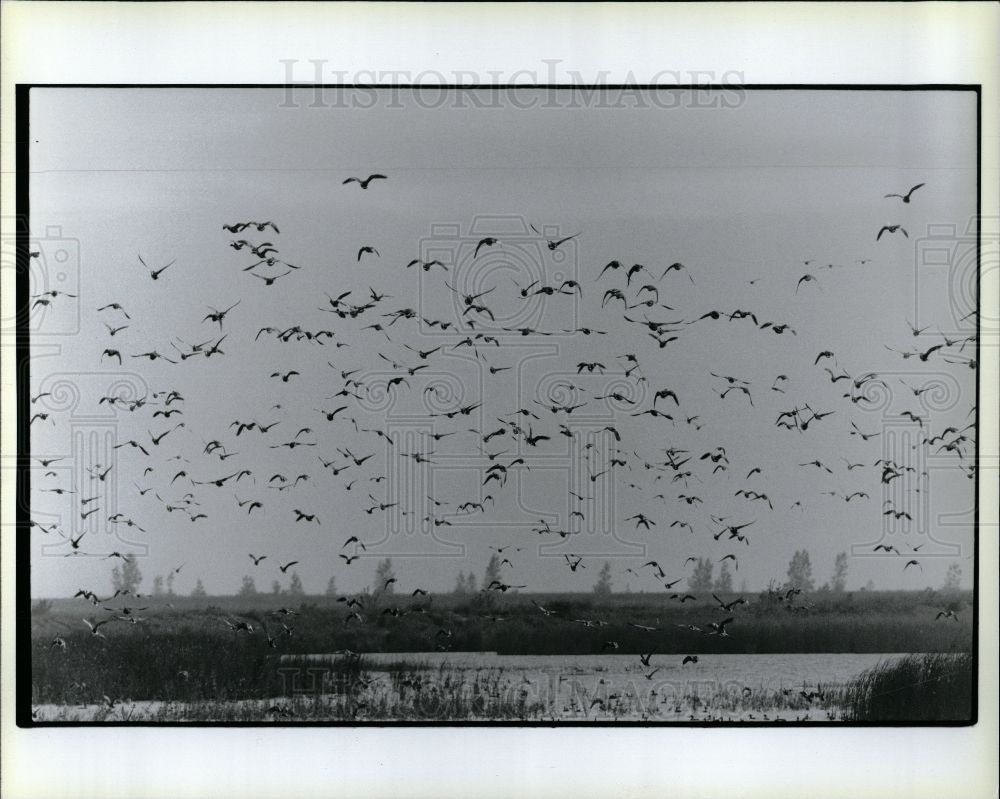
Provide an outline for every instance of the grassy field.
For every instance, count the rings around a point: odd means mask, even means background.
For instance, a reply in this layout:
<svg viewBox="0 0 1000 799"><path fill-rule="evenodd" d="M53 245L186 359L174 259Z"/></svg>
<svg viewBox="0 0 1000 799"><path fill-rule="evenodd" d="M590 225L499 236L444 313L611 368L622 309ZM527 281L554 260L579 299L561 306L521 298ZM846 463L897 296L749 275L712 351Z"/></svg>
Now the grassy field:
<svg viewBox="0 0 1000 799"><path fill-rule="evenodd" d="M883 663L866 671L848 685L843 697L845 719L859 721L921 721L966 720L970 718L972 705L973 661L971 654L965 653L956 655L944 654L912 655L890 663Z"/></svg>
<svg viewBox="0 0 1000 799"><path fill-rule="evenodd" d="M793 608L760 595L726 613L711 600L679 604L651 594L587 595L456 595L362 597L361 620L347 620L349 609L333 597L292 598L281 596L129 599L141 622L114 621L100 627L105 637L93 636L81 619L102 619L113 614L82 599L37 603L32 619L32 703L64 705L103 701L102 696L190 703L222 703L282 696L287 688L275 663L280 655L352 652L492 651L501 654L600 654L609 640L618 643L617 654L637 654L655 649L660 655L870 652L962 653L972 651L971 594L945 596L932 592L862 592L798 597ZM477 702L467 699L460 713L494 713L496 718L521 718L540 711L517 692L502 692L483 684ZM406 707L387 704L406 700L392 693L367 699L365 712L406 713ZM343 681L338 693L359 696L349 682L355 658L346 658L332 671ZM733 615L727 637L696 632L676 625L695 625L707 632L709 623ZM232 631L223 620L244 620L256 628L253 634ZM957 611L957 619L935 617L946 607ZM284 615L275 612L287 606L296 613ZM637 629L633 624L655 627L653 632ZM349 715L354 709L348 703L339 712ZM543 615L536 602L554 614ZM579 619L602 624L586 627ZM57 636L66 647L52 644Z"/></svg>

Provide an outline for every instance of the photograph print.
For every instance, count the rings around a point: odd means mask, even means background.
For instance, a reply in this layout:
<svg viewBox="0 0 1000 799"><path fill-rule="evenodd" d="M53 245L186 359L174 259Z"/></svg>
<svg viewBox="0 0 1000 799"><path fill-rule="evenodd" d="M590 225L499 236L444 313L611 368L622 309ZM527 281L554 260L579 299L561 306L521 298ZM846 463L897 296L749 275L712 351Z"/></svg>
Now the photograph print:
<svg viewBox="0 0 1000 799"><path fill-rule="evenodd" d="M967 725L976 721L979 287L979 92L976 88L820 87L430 89L272 86L216 88L19 87L19 286L18 723L61 724Z"/></svg>

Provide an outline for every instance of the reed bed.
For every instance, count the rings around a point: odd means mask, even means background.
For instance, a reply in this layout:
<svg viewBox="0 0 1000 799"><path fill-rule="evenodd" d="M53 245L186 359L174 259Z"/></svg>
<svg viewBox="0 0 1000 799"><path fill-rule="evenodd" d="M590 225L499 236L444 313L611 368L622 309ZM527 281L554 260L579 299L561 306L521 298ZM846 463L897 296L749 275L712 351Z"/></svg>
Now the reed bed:
<svg viewBox="0 0 1000 799"><path fill-rule="evenodd" d="M384 685L389 694L369 696L361 711L377 718L421 712L432 717L446 687L458 694L454 712L461 718L494 711L498 718L520 718L519 713L563 713L555 698L535 695L522 705L523 687L512 677L480 671L470 679L441 671L427 684L427 664L381 658L381 664L345 655L321 667L298 655L351 651L363 653L430 652L442 647L456 652L491 651L501 654L601 655L606 641L617 641L619 655L656 651L659 656L695 654L770 654L909 651L940 653L941 657L880 670L857 682L847 709L852 719L967 718L971 681L968 660L945 657L972 649L971 613L960 597L956 604L959 620L935 618L944 603L934 592L860 593L810 597L805 609L793 610L760 597L737 609L727 637L698 633L679 626L691 624L705 629L708 622L724 618L710 600L677 605L658 595L616 595L601 600L587 595L434 596L398 619L380 612L391 603L407 611L416 605L406 597L363 597L365 624L345 623L345 605L326 598L312 598L299 604L294 615L272 616L281 598L211 598L208 604L175 598L170 604L152 597L142 623L115 622L101 627L107 638L92 637L80 618L97 616L84 600L55 600L32 618L32 702L37 705L75 706L102 702L104 697L212 708L205 713L258 713L233 703L315 692L316 680L325 680L330 694L348 698ZM253 634L231 632L222 618L247 620L256 628ZM333 719L357 709L348 703L342 710L300 708L304 714L334 713ZM742 695L728 704L732 710L751 711ZM533 600L556 612L551 618L541 615ZM603 627L585 627L580 619L601 620ZM653 633L634 628L632 623L656 627ZM292 634L283 629L276 618L284 618ZM530 704L535 700L549 706L544 711ZM55 635L67 645L53 647Z"/></svg>
<svg viewBox="0 0 1000 799"><path fill-rule="evenodd" d="M912 655L880 663L864 672L848 685L843 699L845 720L880 722L903 721L970 721L972 716L972 698L974 661L970 653L951 654L934 653L921 655Z"/></svg>
<svg viewBox="0 0 1000 799"><path fill-rule="evenodd" d="M321 671L323 678L305 683L284 682L282 693L276 697L255 699L140 702L132 698L94 707L70 705L44 717L48 721L147 722L253 722L270 721L278 723L348 721L522 721L542 718L548 705L522 688L501 669L484 669L474 673L450 671L444 668L410 667L401 662L373 668L362 658L351 657L318 666L312 661L308 667L316 674Z"/></svg>

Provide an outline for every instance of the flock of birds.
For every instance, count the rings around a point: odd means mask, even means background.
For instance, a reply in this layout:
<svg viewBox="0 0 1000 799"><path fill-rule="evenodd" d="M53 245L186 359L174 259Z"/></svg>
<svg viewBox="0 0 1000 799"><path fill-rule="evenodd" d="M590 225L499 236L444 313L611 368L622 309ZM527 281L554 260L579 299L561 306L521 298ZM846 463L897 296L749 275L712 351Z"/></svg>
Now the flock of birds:
<svg viewBox="0 0 1000 799"><path fill-rule="evenodd" d="M67 557L89 553L90 516L150 534L169 523L212 524L214 507L225 501L232 519L251 521L288 496L287 524L335 527L340 505L354 501L373 520L391 512L432 530L492 514L513 479L531 472L534 454L569 447L582 456L584 472L562 501L572 510L561 522L543 518L531 528L538 539L564 543L560 567L581 574L588 558L571 550L607 480L624 484L628 508L615 523L634 527L637 535L676 536L726 547L714 562L738 568L777 507L801 512L804 500L784 496L752 454L713 439L711 426L702 421L706 398L689 394L687 374L656 383L665 358L691 338L716 335L707 327L719 324L786 338L799 335L787 321L763 318L754 308L686 309L664 303L668 281L680 279L696 291L699 270L677 261L660 267L618 260L594 268L588 279L501 281L473 294L460 291L456 263L416 258L404 265L441 278L443 292L453 293L455 318L430 318L388 293L402 288L395 278L386 288L328 294L317 309L326 325L256 323L241 316L239 296L207 311L191 333L150 347L142 319L130 314L125 298L107 297L96 306L108 338L96 360L101 363L166 362L150 379L163 382L144 397L109 394L95 399L134 422L134 436L116 443L113 463L93 463L75 486L55 485L57 458L37 459L45 471L35 491L71 497L71 525L31 523L40 533L64 539ZM815 373L829 376L828 394L788 404L772 421L778 436L806 436L819 427L840 426L838 461L817 457L796 461L801 472L827 481L825 494L844 503L872 504L881 489L909 475L909 494L884 501L882 517L913 522L907 501L928 487L929 475L904 456L843 458L851 441L865 443L882 435L851 416L873 402L871 390L887 381L876 372L852 373L830 349L809 356ZM460 351L482 363L490 380L504 381L516 364L506 345L512 338L548 336L557 333L587 342L589 355L574 365L576 378L557 383L558 397L536 397L523 407L496 408L488 395L426 413L431 428L420 447L404 446L365 406L373 390L423 399L436 385L421 386L422 373ZM187 362L228 357L225 348L233 343L287 345L278 367L265 367L259 413L232 419L226 429L201 430L198 407L188 407L180 377ZM404 473L435 467L439 449L451 439L481 459L481 490L460 501L392 492L390 460ZM237 274L278 292L306 267L281 257L278 224L270 220L229 222L221 226L242 262ZM908 324L909 343L887 348L909 363L975 367L975 334L953 338ZM755 414L763 394L773 401L794 391L794 375L776 372L769 383L705 369L713 395L735 415ZM499 303L535 300L578 303L600 319L595 324L554 330L497 323ZM902 415L918 428L915 449L950 454L970 480L976 476L973 406L964 425L935 430L928 415L910 409ZM699 560L693 553L680 564L652 558L623 572L680 605L699 598L677 586ZM76 595L108 614L83 620L95 637L106 624L143 622L127 590L105 598L83 588ZM521 547L493 539L501 575L481 588L489 594L543 587L518 578ZM690 633L728 638L746 598L727 601L713 595L720 618L686 627ZM287 552L241 553L257 571L276 563L282 575L310 554L286 551L293 539L283 535L273 541ZM844 267L806 260L807 272L787 286L789 297L800 297ZM365 533L356 531L339 543L338 559L348 569L368 554ZM139 264L157 285L190 278L175 261L151 265L140 256ZM573 424L589 408L615 408L616 421L584 435ZM135 492L107 509L101 488L114 470ZM900 570L920 570L919 544L905 551L882 542L872 550L900 556ZM363 598L343 595L345 625L370 623ZM475 242L470 262L504 251L503 237L489 236ZM344 179L345 191L392 185L386 174ZM357 242L356 262L381 259L377 243ZM555 238L541 237L546 252L555 253L584 233ZM382 609L380 616L402 617L425 609L418 604ZM697 446L658 446L681 428ZM325 391L315 397L300 386L319 371ZM57 412L36 411L29 423L57 425ZM711 507L711 493L724 490L731 499L723 512ZM223 619L234 633L254 634L250 621ZM878 229L874 240L908 232L898 223ZM35 304L58 306L58 291L32 298ZM916 400L931 387L899 380ZM589 391L585 379L615 378L598 391ZM922 182L904 194L886 194L909 205ZM420 330L438 333L434 347L421 344ZM629 418L642 425L641 440L629 438ZM625 352L601 344L624 339L635 345ZM793 609L799 592L793 586L780 600ZM599 629L599 619L565 619L569 622ZM446 649L450 631L439 630L434 643ZM556 610L534 603L544 618L559 618ZM375 366L384 371L377 386L366 374ZM270 468L269 453L282 452L279 469ZM617 651L620 642L604 640L600 652ZM847 478L858 482L849 492L838 488ZM104 558L127 560L127 553L113 551ZM627 338L609 331L625 322ZM429 591L411 585L414 601ZM376 593L389 593L392 577ZM630 625L651 634L656 627Z"/></svg>

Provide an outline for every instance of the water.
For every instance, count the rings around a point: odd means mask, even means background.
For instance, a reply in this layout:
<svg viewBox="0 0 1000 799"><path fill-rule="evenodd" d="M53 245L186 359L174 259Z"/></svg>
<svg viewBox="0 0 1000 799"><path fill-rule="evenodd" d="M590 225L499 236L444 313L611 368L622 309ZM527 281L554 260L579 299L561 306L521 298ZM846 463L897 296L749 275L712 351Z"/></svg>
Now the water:
<svg viewBox="0 0 1000 799"><path fill-rule="evenodd" d="M875 664L905 656L901 653L769 654L699 655L697 663L683 663L683 655L651 655L649 667L642 664L638 655L501 655L476 651L365 654L366 686L348 698L347 705L374 705L387 696L409 708L400 719L445 721L458 716L453 708L470 706L455 700L460 695L469 698L476 692L500 704L524 703L532 709L526 720L621 721L830 721L839 719L838 689ZM342 718L345 697L322 676L323 666L343 657L332 655L293 656L311 661L304 669L290 668L284 656L278 666L287 671L286 695L265 700L241 700L211 707L151 701L122 702L113 713L94 705L72 707L46 706L36 707L36 719L92 720L225 720L229 713L241 712L243 720L279 720L266 712L277 703L298 711L286 720ZM324 717L320 704L330 707L340 701L339 709ZM406 685L401 685L400 664L404 664ZM365 721L364 710L349 717ZM378 716L379 720L393 720L393 716ZM491 721L489 714L474 719Z"/></svg>
<svg viewBox="0 0 1000 799"><path fill-rule="evenodd" d="M792 719L829 720L838 710L836 690L879 662L904 657L906 653L764 654L700 655L697 662L684 663L683 655L651 655L647 668L637 655L589 655L585 656L501 655L493 653L434 653L366 655L372 671L402 661L421 664L425 672L463 674L467 680L495 672L502 674L501 689L545 704L547 717L580 719L613 717L624 720L757 720ZM812 694L813 699L804 699L801 693Z"/></svg>
<svg viewBox="0 0 1000 799"><path fill-rule="evenodd" d="M582 677L594 675L617 679L639 676L656 668L662 669L656 677L678 683L709 680L754 688L761 687L776 690L792 686L845 683L879 662L903 657L908 653L734 654L700 655L697 663L682 664L683 655L652 655L649 670L642 666L638 655L499 655L495 653L426 652L365 654L365 661L373 667L404 661L410 665L421 664L432 670L443 668L455 670L502 669L508 672L522 672L531 677ZM332 659L333 656L313 656L318 661Z"/></svg>

